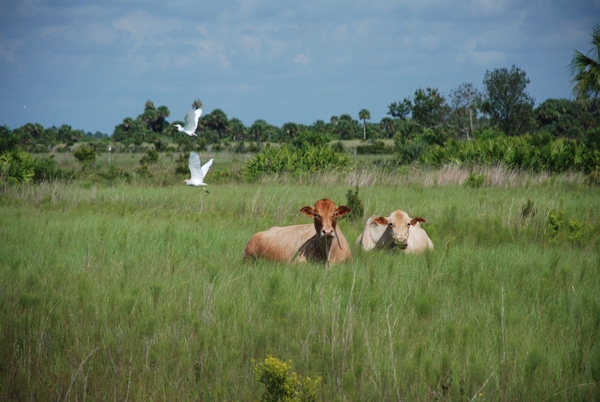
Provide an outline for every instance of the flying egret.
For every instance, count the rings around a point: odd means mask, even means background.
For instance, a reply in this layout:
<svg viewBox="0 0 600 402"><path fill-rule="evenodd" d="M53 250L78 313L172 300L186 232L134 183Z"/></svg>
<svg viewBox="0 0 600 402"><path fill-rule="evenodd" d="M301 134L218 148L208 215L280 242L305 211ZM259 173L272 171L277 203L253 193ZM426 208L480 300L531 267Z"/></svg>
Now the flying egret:
<svg viewBox="0 0 600 402"><path fill-rule="evenodd" d="M207 185L204 181L204 178L213 162L213 159L210 159L206 164L202 165L198 153L194 152L191 152L189 158L189 170L190 168L191 179L184 180L185 184L189 186L201 186L205 192L210 193L203 187Z"/></svg>
<svg viewBox="0 0 600 402"><path fill-rule="evenodd" d="M182 131L191 136L198 136L195 132L198 124L198 121L202 113L202 108L192 108L186 115L184 119L185 123L184 127L178 124L174 124L178 129L178 131Z"/></svg>

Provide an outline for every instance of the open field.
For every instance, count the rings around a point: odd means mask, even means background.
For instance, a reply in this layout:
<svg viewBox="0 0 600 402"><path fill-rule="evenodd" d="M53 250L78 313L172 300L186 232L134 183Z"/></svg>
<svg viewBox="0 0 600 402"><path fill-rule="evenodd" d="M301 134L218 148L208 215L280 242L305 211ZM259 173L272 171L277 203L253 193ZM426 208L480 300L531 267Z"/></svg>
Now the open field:
<svg viewBox="0 0 600 402"><path fill-rule="evenodd" d="M325 401L440 400L513 400L590 401L600 397L600 190L586 186L578 175L553 177L485 170L485 185L476 189L464 185L471 171L450 168L442 171L401 170L391 175L368 168L342 175L266 179L252 184L230 178L243 162L232 157L225 165L215 164L215 180L208 179L210 194L182 185L172 172L149 185L141 178L110 184L89 180L0 187L0 400L219 400L259 400L262 390L253 373L253 360L263 359L269 354L293 363L292 369L302 375L322 378L320 395ZM366 215L401 209L428 220L424 226L436 246L434 251L414 256L388 252L363 253L354 246L365 220L340 219L339 224L354 251L353 262L330 267L242 261L243 246L253 233L271 226L311 222L298 209L321 198L331 198L339 205L346 203L346 192L358 184ZM171 162L161 160L157 172Z"/></svg>

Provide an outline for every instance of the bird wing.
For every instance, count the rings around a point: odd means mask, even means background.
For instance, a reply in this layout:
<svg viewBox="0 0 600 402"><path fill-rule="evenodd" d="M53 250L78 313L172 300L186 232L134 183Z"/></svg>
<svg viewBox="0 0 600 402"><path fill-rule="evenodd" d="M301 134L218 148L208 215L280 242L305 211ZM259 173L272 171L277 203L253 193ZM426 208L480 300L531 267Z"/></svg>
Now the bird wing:
<svg viewBox="0 0 600 402"><path fill-rule="evenodd" d="M202 166L202 177L203 179L206 175L213 162L214 159L210 159L207 163Z"/></svg>
<svg viewBox="0 0 600 402"><path fill-rule="evenodd" d="M197 114L197 110L191 109L186 115L184 119L185 123L184 131L185 130L186 131L195 132L195 131L197 127L198 118Z"/></svg>
<svg viewBox="0 0 600 402"><path fill-rule="evenodd" d="M203 109L199 108L195 110L195 116L194 114L196 124L197 126L198 121L202 114L202 110Z"/></svg>
<svg viewBox="0 0 600 402"><path fill-rule="evenodd" d="M198 180L202 181L204 174L203 174L199 155L195 152L191 152L189 158L189 167L191 176L191 180Z"/></svg>

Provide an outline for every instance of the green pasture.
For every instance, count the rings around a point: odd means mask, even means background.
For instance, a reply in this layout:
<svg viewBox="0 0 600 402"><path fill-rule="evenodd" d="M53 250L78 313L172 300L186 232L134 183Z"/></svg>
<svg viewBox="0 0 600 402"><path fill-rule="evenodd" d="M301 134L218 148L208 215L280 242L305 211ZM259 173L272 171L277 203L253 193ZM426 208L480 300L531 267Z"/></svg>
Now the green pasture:
<svg viewBox="0 0 600 402"><path fill-rule="evenodd" d="M588 401L600 399L600 190L575 175L543 176L486 170L483 186L474 188L464 185L472 171L457 169L431 171L397 170L392 173L366 169L340 174L267 178L250 184L236 178L244 158L231 157L208 174L209 193L180 184L184 176L161 172L172 162L163 156L151 179L134 176L129 182L96 180L92 172L86 177L61 182L0 187L0 400L239 401L259 400L263 391L253 372L254 362L271 355L292 363L292 370L304 376L322 378L319 396L323 401L510 400ZM347 192L357 186L366 213L362 220L340 219L339 226L352 246L354 261L329 267L316 264L292 265L263 261L243 262L243 247L252 234L272 226L311 222L298 209L323 197L345 205ZM365 218L374 213L387 214L396 208L427 219L425 226L436 248L419 256L385 251L366 254L354 244ZM98 159L95 169L107 169L108 159ZM129 155L119 155L134 167L137 160Z"/></svg>

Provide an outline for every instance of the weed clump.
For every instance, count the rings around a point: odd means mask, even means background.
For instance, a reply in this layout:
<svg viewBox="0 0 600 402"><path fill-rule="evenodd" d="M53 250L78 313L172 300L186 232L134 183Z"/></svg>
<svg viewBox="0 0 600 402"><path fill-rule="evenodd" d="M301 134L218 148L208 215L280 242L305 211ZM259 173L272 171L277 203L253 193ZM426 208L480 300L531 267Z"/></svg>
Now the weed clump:
<svg viewBox="0 0 600 402"><path fill-rule="evenodd" d="M477 173L472 173L466 181L465 184L468 187L475 188L479 188L483 186L485 177L483 174Z"/></svg>
<svg viewBox="0 0 600 402"><path fill-rule="evenodd" d="M294 372L290 373L291 361L285 362L268 354L265 359L257 362L253 360L255 374L258 381L264 385L265 390L260 402L267 402L292 401L305 402L310 402L317 401L321 378L312 379L309 377L304 377Z"/></svg>
<svg viewBox="0 0 600 402"><path fill-rule="evenodd" d="M362 201L359 196L359 189L357 185L354 190L350 189L346 194L346 200L347 198L346 205L352 210L348 216L355 220L362 219L364 215L364 206Z"/></svg>

